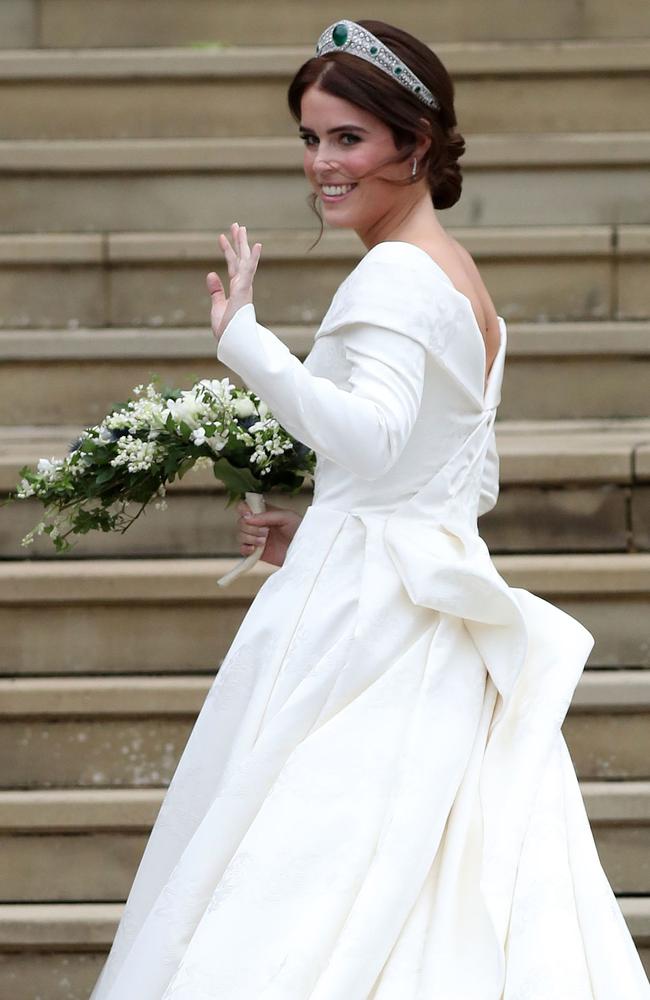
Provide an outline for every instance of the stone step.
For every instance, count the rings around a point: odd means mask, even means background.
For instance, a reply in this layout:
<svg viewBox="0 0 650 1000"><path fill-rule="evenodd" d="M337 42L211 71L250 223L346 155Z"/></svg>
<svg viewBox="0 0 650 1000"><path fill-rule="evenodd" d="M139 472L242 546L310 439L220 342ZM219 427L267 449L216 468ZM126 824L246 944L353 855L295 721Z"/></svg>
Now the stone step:
<svg viewBox="0 0 650 1000"><path fill-rule="evenodd" d="M216 671L254 597L270 574L278 570L261 561L225 589L215 582L237 562L231 558L170 559L43 560L0 562L0 674L105 674ZM593 667L650 667L647 621L650 599L650 553L495 555L493 564L510 586L525 588L559 606L583 623L597 637L588 662Z"/></svg>
<svg viewBox="0 0 650 1000"><path fill-rule="evenodd" d="M126 898L164 794L164 789L67 788L30 791L0 791L0 843L6 872L1 889L0 902L110 902ZM615 893L650 893L650 781L582 781L581 789L602 863Z"/></svg>
<svg viewBox="0 0 650 1000"><path fill-rule="evenodd" d="M0 401L0 425L86 425L101 420L112 405L131 396L133 387L157 375L169 385L188 387L201 377L227 377L241 385L239 377L217 360L215 341L207 322L202 328L0 329L0 357L6 382ZM643 418L648 416L648 386L650 382L650 320L610 320L601 319L582 321L508 321L508 355L498 419ZM273 331L303 360L311 348L317 324L274 324Z"/></svg>
<svg viewBox="0 0 650 1000"><path fill-rule="evenodd" d="M604 420L514 421L498 420L496 429L500 466L500 493L497 506L479 520L480 531L492 553L543 552L603 552L650 551L650 420ZM149 510L124 534L91 533L80 538L71 551L61 558L47 537L38 538L27 548L20 542L41 518L42 506L35 500L16 502L5 507L0 522L0 557L76 560L91 557L110 558L216 556L239 556L234 510L226 508L225 490L209 471L195 471L169 488L167 512ZM0 503L18 484L23 465L35 466L40 458L62 457L78 432L79 426L50 427L20 427L0 429ZM310 481L294 498L274 490L268 497L269 503L303 513L314 495Z"/></svg>
<svg viewBox="0 0 650 1000"><path fill-rule="evenodd" d="M216 241L224 227L216 227L213 234L190 232L59 233L0 235L0 329L103 327L206 327L210 319L204 275L212 268L223 268L224 259ZM535 320L648 320L647 275L650 252L650 225L630 225L483 227L450 230L475 258L499 312L508 321ZM259 321L266 325L320 322L336 289L366 252L355 232L335 229L325 232L320 243L312 249L318 234L316 225L312 230L249 230L250 241L264 244L256 279L255 298ZM237 221L246 225L246 217L239 213Z"/></svg>
<svg viewBox="0 0 650 1000"><path fill-rule="evenodd" d="M14 677L0 680L0 787L5 789L34 788L128 786L146 787L167 785L171 778L199 711L212 684L211 676L134 677L125 675L110 677ZM563 728L580 779L650 779L650 670L589 670L583 672Z"/></svg>
<svg viewBox="0 0 650 1000"><path fill-rule="evenodd" d="M0 50L0 81L3 91L3 138L75 138L279 135L296 134L296 124L287 108L287 87L300 66L313 55L317 35L309 45L225 45L174 48L82 49L74 52L50 50ZM650 38L640 37L622 39L477 41L472 43L449 41L430 43L454 80L456 113L462 132L577 132L646 130L648 126L644 84L650 63Z"/></svg>
<svg viewBox="0 0 650 1000"><path fill-rule="evenodd" d="M177 0L112 0L108 9L104 0L5 0L0 7L0 47L25 48L112 47L221 44L232 45L267 43L313 46L331 17L317 4L269 0L255 7L254 30L251 24L251 7L236 0L184 0L180 7ZM642 0L631 0L615 7L600 0L584 0L578 5L536 3L525 10L507 0L492 0L489 9L476 1L459 5L451 0L437 0L434 19L419 0L402 0L399 10L399 26L421 38L435 35L438 44L443 41L471 41L520 39L635 38L648 34L647 9ZM393 23L395 8L388 0L359 0L355 8L356 19L373 18Z"/></svg>
<svg viewBox="0 0 650 1000"><path fill-rule="evenodd" d="M87 1000L100 972L117 927L123 904L109 903L29 904L0 905L0 980L6 985L11 1000Z"/></svg>
<svg viewBox="0 0 650 1000"><path fill-rule="evenodd" d="M27 903L0 905L0 972L5 982L11 983L11 999L16 1000L86 1000L95 982L114 936L124 903ZM617 895L617 901L646 969L650 976L650 896Z"/></svg>
<svg viewBox="0 0 650 1000"><path fill-rule="evenodd" d="M315 218L306 200L311 189L303 173L303 145L298 137L229 137L198 139L17 140L0 142L0 232L116 232L133 229L159 231L212 229L229 225L233 205L244 206L248 227L311 229ZM469 145L463 160L463 194L459 202L445 213L445 226L587 225L609 223L650 223L650 132L620 132L481 135L466 136Z"/></svg>

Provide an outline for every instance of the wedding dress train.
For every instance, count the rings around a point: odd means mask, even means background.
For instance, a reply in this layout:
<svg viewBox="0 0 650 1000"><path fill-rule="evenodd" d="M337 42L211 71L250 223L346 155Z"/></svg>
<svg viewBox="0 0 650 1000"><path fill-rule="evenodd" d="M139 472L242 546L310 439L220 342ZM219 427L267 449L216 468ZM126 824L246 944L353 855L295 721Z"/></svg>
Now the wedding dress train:
<svg viewBox="0 0 650 1000"><path fill-rule="evenodd" d="M505 584L477 530L477 517L496 504L500 477L494 430L506 355L507 327L500 316L501 344L486 383L484 343L469 301L425 251L407 242L389 241L374 246L338 288L304 365L256 318L253 304L238 309L218 344L217 355L266 401L282 425L318 453L313 497L282 565L260 587L211 686L164 799L131 889L112 948L90 1000L650 1000L650 986L620 908L601 866L561 726L595 638L576 619L528 591Z"/></svg>

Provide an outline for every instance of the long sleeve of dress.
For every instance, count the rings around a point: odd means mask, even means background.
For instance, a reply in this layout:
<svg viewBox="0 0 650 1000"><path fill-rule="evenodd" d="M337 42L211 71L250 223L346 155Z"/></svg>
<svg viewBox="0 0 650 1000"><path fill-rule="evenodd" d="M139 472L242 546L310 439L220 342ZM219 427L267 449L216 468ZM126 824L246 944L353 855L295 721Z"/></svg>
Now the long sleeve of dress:
<svg viewBox="0 0 650 1000"><path fill-rule="evenodd" d="M357 321L342 324L331 336L339 338L350 365L349 388L341 388L328 378L313 375L274 333L257 322L254 305L250 303L240 308L231 319L218 341L216 357L244 379L250 389L263 399L281 425L299 441L362 478L373 479L387 472L398 459L413 429L422 397L427 350L420 340L386 326Z"/></svg>

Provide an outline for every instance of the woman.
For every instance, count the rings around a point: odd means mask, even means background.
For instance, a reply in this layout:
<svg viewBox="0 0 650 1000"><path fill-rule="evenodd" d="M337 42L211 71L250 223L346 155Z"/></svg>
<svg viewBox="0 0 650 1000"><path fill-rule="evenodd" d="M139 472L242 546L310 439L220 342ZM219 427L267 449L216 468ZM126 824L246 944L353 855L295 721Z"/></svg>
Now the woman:
<svg viewBox="0 0 650 1000"><path fill-rule="evenodd" d="M445 233L434 211L457 202L461 189L452 84L442 64L424 44L396 27L368 20L330 24L291 84L288 101L305 143L305 173L332 227L354 229L369 251L338 288L304 365L255 317L253 280L263 247L250 248L244 226L219 239L228 266L229 296L214 271L207 276L218 356L267 402L283 426L318 453L313 500L303 518L280 508L239 523L242 553L263 542L263 558L279 567L258 591L207 696L156 820L93 1000L612 1000L649 1000L650 989L637 952L597 854L576 775L560 729L594 638L577 620L523 589L507 587L477 531L477 517L496 504L499 464L493 436L506 352L506 330L469 255Z"/></svg>

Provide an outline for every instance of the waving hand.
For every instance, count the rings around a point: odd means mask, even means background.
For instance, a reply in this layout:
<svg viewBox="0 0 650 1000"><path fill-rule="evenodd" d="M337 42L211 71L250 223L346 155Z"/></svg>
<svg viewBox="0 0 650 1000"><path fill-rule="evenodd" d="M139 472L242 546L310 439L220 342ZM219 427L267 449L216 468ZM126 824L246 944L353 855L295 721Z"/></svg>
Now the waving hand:
<svg viewBox="0 0 650 1000"><path fill-rule="evenodd" d="M211 325L214 336L218 340L232 318L239 308L253 301L253 280L261 254L262 244L256 243L250 250L245 227L233 222L231 227L234 249L223 232L219 237L219 244L226 258L229 278L229 294L227 298L224 287L216 272L209 272L206 277L207 288L211 298Z"/></svg>

